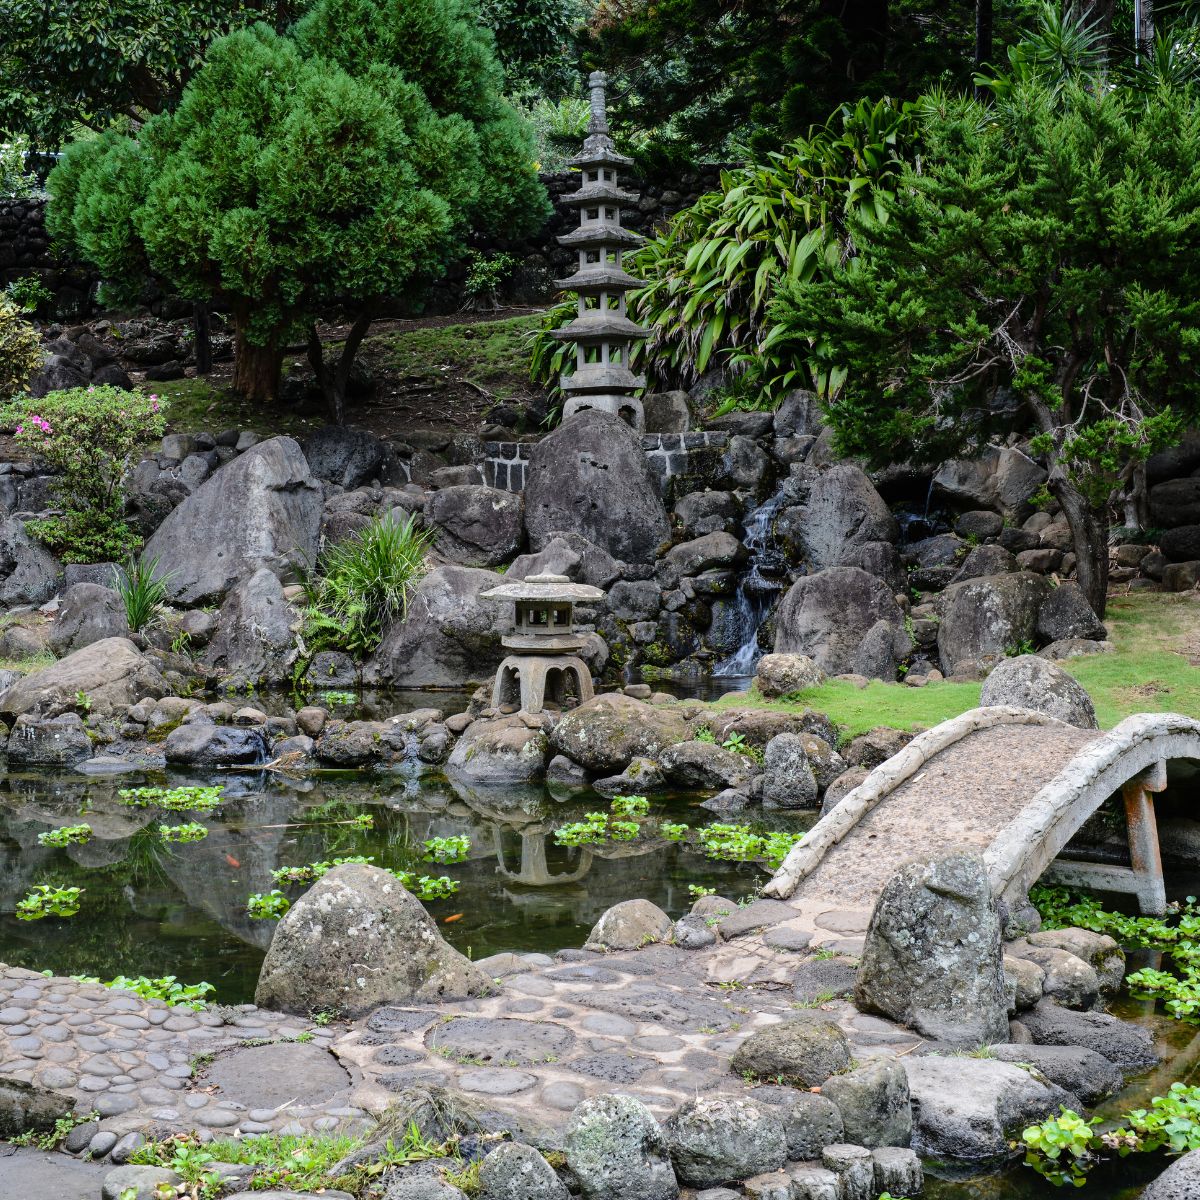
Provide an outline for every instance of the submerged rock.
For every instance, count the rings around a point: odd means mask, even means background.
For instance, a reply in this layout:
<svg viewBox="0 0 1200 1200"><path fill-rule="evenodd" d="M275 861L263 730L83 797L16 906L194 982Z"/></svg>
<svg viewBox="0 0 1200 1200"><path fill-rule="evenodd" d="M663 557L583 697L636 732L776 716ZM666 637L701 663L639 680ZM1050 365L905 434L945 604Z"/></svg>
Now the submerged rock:
<svg viewBox="0 0 1200 1200"><path fill-rule="evenodd" d="M390 872L367 865L349 864L334 868L295 903L278 924L261 969L254 999L259 1006L302 1015L322 1008L357 1017L384 1003L429 1003L487 994L492 982L465 957L445 942L427 911Z"/></svg>

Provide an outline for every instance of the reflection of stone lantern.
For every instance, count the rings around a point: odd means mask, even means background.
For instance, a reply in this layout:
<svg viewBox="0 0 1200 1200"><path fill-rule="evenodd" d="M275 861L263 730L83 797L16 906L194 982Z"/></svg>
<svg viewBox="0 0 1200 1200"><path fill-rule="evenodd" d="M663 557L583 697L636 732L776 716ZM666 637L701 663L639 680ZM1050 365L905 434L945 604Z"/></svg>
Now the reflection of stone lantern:
<svg viewBox="0 0 1200 1200"><path fill-rule="evenodd" d="M578 656L586 640L573 629L573 604L602 600L605 592L595 587L571 583L566 576L547 574L529 576L523 581L504 584L481 594L482 598L515 603L515 628L501 639L503 647L511 652L498 667L492 705L497 708L517 706L531 715L542 711L547 699L561 707L582 703L593 696L590 670Z"/></svg>
<svg viewBox="0 0 1200 1200"><path fill-rule="evenodd" d="M570 324L554 332L555 338L576 344L575 371L562 375L561 386L568 396L563 409L563 420L584 409L596 409L616 414L640 432L644 426L643 406L633 393L645 386L645 377L635 376L628 365L632 341L648 337L648 331L627 317L626 290L643 285L622 268L623 253L641 243L641 236L621 226L621 205L634 205L639 197L617 187L617 167L631 166L633 160L616 152L608 132L605 102L605 75L594 71L589 78L591 117L583 151L570 161L581 170L582 182L578 192L564 198L565 203L580 210L580 228L558 239L561 245L579 251L577 273L556 283L559 287L578 293L578 314Z"/></svg>

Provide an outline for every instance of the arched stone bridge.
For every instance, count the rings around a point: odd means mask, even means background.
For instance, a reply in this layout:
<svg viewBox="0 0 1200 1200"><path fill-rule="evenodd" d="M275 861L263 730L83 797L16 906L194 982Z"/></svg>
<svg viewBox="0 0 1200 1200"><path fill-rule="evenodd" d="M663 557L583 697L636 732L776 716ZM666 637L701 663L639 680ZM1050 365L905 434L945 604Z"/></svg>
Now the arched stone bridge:
<svg viewBox="0 0 1200 1200"><path fill-rule="evenodd" d="M1137 895L1143 913L1162 913L1166 905L1152 795L1166 787L1168 764L1179 759L1200 762L1200 722L1178 714L1137 714L1104 733L1076 728L1041 714L1017 708L993 707L973 709L924 733L873 772L812 828L802 844L795 847L763 891L813 915L836 911L841 933L859 932L885 882L902 863L968 849L985 857L995 895L1013 908L1023 904L1029 887L1045 874L1057 881ZM1130 868L1056 859L1067 843L1103 803L1119 791L1123 795L1130 846Z"/></svg>

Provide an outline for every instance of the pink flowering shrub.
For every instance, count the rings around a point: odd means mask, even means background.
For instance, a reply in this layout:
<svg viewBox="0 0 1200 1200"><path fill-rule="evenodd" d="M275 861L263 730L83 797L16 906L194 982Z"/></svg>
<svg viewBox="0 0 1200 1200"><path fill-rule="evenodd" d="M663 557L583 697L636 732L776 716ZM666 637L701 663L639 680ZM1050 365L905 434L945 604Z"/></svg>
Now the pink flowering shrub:
<svg viewBox="0 0 1200 1200"><path fill-rule="evenodd" d="M123 482L139 453L163 435L165 420L157 397L106 386L55 391L42 398L21 397L8 405L0 416L15 432L17 442L58 476L55 491L57 514L29 521L25 527L67 562L123 561L139 547L142 539L125 521L126 496Z"/></svg>

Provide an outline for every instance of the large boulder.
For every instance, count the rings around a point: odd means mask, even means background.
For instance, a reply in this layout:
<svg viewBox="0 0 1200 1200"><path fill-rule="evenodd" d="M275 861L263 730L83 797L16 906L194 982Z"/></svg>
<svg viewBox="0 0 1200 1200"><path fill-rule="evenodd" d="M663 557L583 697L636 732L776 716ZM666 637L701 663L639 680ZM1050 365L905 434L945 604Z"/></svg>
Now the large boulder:
<svg viewBox="0 0 1200 1200"><path fill-rule="evenodd" d="M818 781L809 760L807 749L812 743L821 741L810 735L783 733L771 739L765 748L762 799L764 807L792 809L817 807L818 802ZM821 743L832 759L837 754L825 743Z"/></svg>
<svg viewBox="0 0 1200 1200"><path fill-rule="evenodd" d="M481 485L458 485L435 491L429 497L424 512L427 523L436 531L436 550L442 557L453 562L485 567L496 566L510 560L520 548L523 535L522 522L523 508L521 495Z"/></svg>
<svg viewBox="0 0 1200 1200"><path fill-rule="evenodd" d="M944 496L963 508L986 509L1017 521L1024 520L1033 512L1032 496L1047 479L1047 472L1020 448L988 446L979 457L971 460L954 460L943 465L933 479L933 490L936 495Z"/></svg>
<svg viewBox="0 0 1200 1200"><path fill-rule="evenodd" d="M261 727L236 727L196 721L181 724L169 733L162 746L166 760L170 764L213 768L218 767L256 765L267 760L267 743Z"/></svg>
<svg viewBox="0 0 1200 1200"><path fill-rule="evenodd" d="M582 1102L572 1113L565 1135L565 1153L568 1166L577 1178L584 1200L676 1200L679 1191L664 1132L647 1108L638 1100L628 1095L602 1094Z"/></svg>
<svg viewBox="0 0 1200 1200"><path fill-rule="evenodd" d="M1023 1129L1059 1112L1060 1105L1078 1109L1079 1101L1067 1092L1012 1063L982 1058L933 1056L903 1059L908 1078L913 1114L912 1148L921 1156L949 1163L995 1163L1012 1157Z"/></svg>
<svg viewBox="0 0 1200 1200"><path fill-rule="evenodd" d="M1037 616L1052 587L1044 576L1022 571L970 580L950 586L940 600L942 615L938 630L938 650L943 670L950 675L961 665L987 658L998 659L1027 647L1032 648L1037 635Z"/></svg>
<svg viewBox="0 0 1200 1200"><path fill-rule="evenodd" d="M315 562L322 509L322 491L296 441L283 435L258 444L215 473L167 516L144 548L146 561L158 559L157 572L173 599L192 606L223 597L239 581L264 566L279 574L298 564Z"/></svg>
<svg viewBox="0 0 1200 1200"><path fill-rule="evenodd" d="M863 642L880 621L887 631L892 662L890 679L895 679L895 663L905 657L912 647L904 628L904 616L888 586L880 579L857 567L835 567L801 578L794 583L780 604L776 617L775 654L804 654L830 675L857 671L866 664L862 660Z"/></svg>
<svg viewBox="0 0 1200 1200"><path fill-rule="evenodd" d="M207 648L204 661L210 669L249 685L276 684L290 678L297 651L292 627L297 618L284 596L282 584L273 572L263 567L236 585L225 600L219 616L216 630Z"/></svg>
<svg viewBox="0 0 1200 1200"><path fill-rule="evenodd" d="M1185 478L1173 479L1158 484L1149 490L1149 499L1152 523L1157 527L1169 529L1200 523L1200 477L1192 476Z"/></svg>
<svg viewBox="0 0 1200 1200"><path fill-rule="evenodd" d="M62 656L106 638L127 638L130 632L124 604L119 594L112 589L95 583L82 582L66 588L49 634L49 645L56 655Z"/></svg>
<svg viewBox="0 0 1200 1200"><path fill-rule="evenodd" d="M9 767L73 765L91 757L93 753L92 745L82 720L76 713L65 713L53 718L43 718L24 714L18 717L8 738L7 749Z"/></svg>
<svg viewBox="0 0 1200 1200"><path fill-rule="evenodd" d="M712 743L697 741L684 741L668 747L658 756L660 766L671 782L686 790L723 790L727 788L744 789L759 772L753 760Z"/></svg>
<svg viewBox="0 0 1200 1200"><path fill-rule="evenodd" d="M364 678L371 683L389 683L401 687L459 687L469 682L483 682L494 673L504 655L500 645L500 633L511 624L511 614L505 612L505 606L479 598L481 593L497 586L498 578L492 571L445 564L429 572L409 595L405 617L389 628L373 659L364 667Z"/></svg>
<svg viewBox="0 0 1200 1200"><path fill-rule="evenodd" d="M855 1002L860 1009L900 1021L928 1037L960 1045L975 1046L1007 1037L1007 994L1003 964L1001 924L983 860L972 854L956 854L927 863L913 862L902 867L887 881L872 913L855 988Z"/></svg>
<svg viewBox="0 0 1200 1200"><path fill-rule="evenodd" d="M650 705L619 693L605 693L581 705L564 716L548 734L553 749L588 770L605 775L620 773L635 756L657 759L667 747L685 740L688 736L687 721L674 709Z"/></svg>
<svg viewBox="0 0 1200 1200"><path fill-rule="evenodd" d="M830 1076L847 1068L850 1063L850 1052L845 1035L835 1022L808 1016L801 1016L770 1025L750 1035L738 1048L731 1061L731 1068L736 1073L765 1080L782 1081L797 1087L821 1087Z"/></svg>
<svg viewBox="0 0 1200 1200"><path fill-rule="evenodd" d="M1044 999L1032 1010L1021 1015L1021 1023L1037 1045L1060 1046L1081 1046L1094 1050L1124 1070L1132 1073L1145 1070L1159 1061L1150 1030L1102 1012L1078 1012L1061 1007L1050 999Z"/></svg>
<svg viewBox="0 0 1200 1200"><path fill-rule="evenodd" d="M826 681L827 675L806 655L772 653L761 656L756 669L755 687L763 698L775 698L819 686Z"/></svg>
<svg viewBox="0 0 1200 1200"><path fill-rule="evenodd" d="M1026 654L1005 659L995 667L983 684L980 699L981 706L1010 706L1038 711L1080 728L1095 729L1098 723L1093 703L1086 690L1068 673L1053 663L1037 655Z"/></svg>
<svg viewBox="0 0 1200 1200"><path fill-rule="evenodd" d="M1000 1043L988 1047L990 1056L1001 1061L1032 1066L1048 1079L1090 1106L1118 1092L1124 1085L1124 1077L1121 1069L1097 1052L1085 1047L1063 1046L1037 1046L1024 1043Z"/></svg>
<svg viewBox="0 0 1200 1200"><path fill-rule="evenodd" d="M693 1099L685 1103L666 1125L671 1156L678 1179L685 1184L699 1188L711 1187L732 1180L743 1180L782 1167L787 1157L787 1142L783 1123L777 1111L745 1098L716 1095Z"/></svg>
<svg viewBox="0 0 1200 1200"><path fill-rule="evenodd" d="M617 417L594 410L586 410L570 418L536 445L530 460L524 497L526 530L535 549L539 549L558 531L576 532L620 560L643 563L653 561L660 546L669 539L670 529L667 514L637 433Z"/></svg>
<svg viewBox="0 0 1200 1200"><path fill-rule="evenodd" d="M430 1003L484 995L492 983L476 966L446 943L421 903L406 891L391 872L367 865L348 864L334 868L293 904L277 926L261 969L254 999L259 1006L300 1015L323 1009L358 1017L385 1003Z"/></svg>
<svg viewBox="0 0 1200 1200"><path fill-rule="evenodd" d="M822 1094L836 1105L842 1117L846 1142L871 1148L886 1146L908 1147L912 1132L912 1113L907 1075L901 1063L894 1060L878 1059L828 1079L822 1087Z"/></svg>
<svg viewBox="0 0 1200 1200"><path fill-rule="evenodd" d="M778 1111L784 1124L789 1160L801 1161L819 1158L824 1147L845 1142L846 1138L843 1120L837 1106L822 1093L816 1093L777 1085L769 1084L754 1088L750 1094L756 1101L770 1105Z"/></svg>
<svg viewBox="0 0 1200 1200"><path fill-rule="evenodd" d="M0 715L12 717L28 712L75 704L78 693L84 693L91 702L91 713L106 717L146 696L161 697L167 693L166 684L156 668L141 655L127 638L114 637L100 640L70 654L60 661L24 677L0 693Z"/></svg>
<svg viewBox="0 0 1200 1200"><path fill-rule="evenodd" d="M1143 1191L1141 1200L1196 1200L1200 1195L1200 1150L1193 1150L1176 1160Z"/></svg>
<svg viewBox="0 0 1200 1200"><path fill-rule="evenodd" d="M900 534L896 519L865 473L855 464L841 463L818 475L808 493L801 534L801 543L812 571L819 571L840 564L849 550L867 543L894 542Z"/></svg>
<svg viewBox="0 0 1200 1200"><path fill-rule="evenodd" d="M487 720L476 720L456 743L446 765L447 774L471 784L484 785L505 785L534 782L544 777L547 752L547 739L539 724L528 724L527 719L518 714Z"/></svg>
<svg viewBox="0 0 1200 1200"><path fill-rule="evenodd" d="M26 533L23 521L15 516L0 523L0 604L6 607L28 604L40 605L51 598L57 590L63 574L62 565L44 546Z"/></svg>
<svg viewBox="0 0 1200 1200"><path fill-rule="evenodd" d="M378 475L385 462L386 448L380 440L366 431L338 426L324 426L306 438L303 444L303 452L313 476L348 490L359 488Z"/></svg>
<svg viewBox="0 0 1200 1200"><path fill-rule="evenodd" d="M1100 640L1107 637L1106 627L1091 607L1078 584L1070 580L1052 589L1042 604L1038 612L1036 629L1039 640L1048 643L1073 638Z"/></svg>

